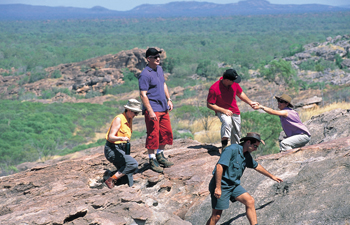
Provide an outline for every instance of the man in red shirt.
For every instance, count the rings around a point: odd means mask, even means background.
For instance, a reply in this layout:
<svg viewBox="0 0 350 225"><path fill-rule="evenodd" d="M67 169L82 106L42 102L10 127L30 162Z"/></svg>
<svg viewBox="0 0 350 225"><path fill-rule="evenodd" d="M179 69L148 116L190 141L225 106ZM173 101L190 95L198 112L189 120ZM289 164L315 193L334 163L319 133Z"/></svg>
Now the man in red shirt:
<svg viewBox="0 0 350 225"><path fill-rule="evenodd" d="M221 130L221 136L222 150L226 147L228 143L228 139L230 138L232 144L238 144L241 137L241 122L240 111L237 105L236 96L237 96L243 101L251 106L252 108L260 103L251 101L243 91L239 84L238 84L241 80L241 78L234 69L229 69L224 72L222 77L210 87L207 99L207 107L212 110L214 110L216 114L219 118L222 123Z"/></svg>

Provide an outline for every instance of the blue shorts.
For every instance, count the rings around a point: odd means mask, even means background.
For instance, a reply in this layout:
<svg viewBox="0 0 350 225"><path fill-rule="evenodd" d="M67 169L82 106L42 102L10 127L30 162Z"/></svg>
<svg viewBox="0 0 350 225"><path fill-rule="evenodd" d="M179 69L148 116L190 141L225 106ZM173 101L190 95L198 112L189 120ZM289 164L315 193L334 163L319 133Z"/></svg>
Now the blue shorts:
<svg viewBox="0 0 350 225"><path fill-rule="evenodd" d="M220 198L218 199L214 196L215 186L216 188L215 182L214 175L213 178L210 183L209 186L209 190L211 194L211 200L212 208L218 210L224 210L229 208L229 201L233 202L237 201L235 199L242 194L247 192L241 185L235 186L223 186L221 187L221 191L222 193Z"/></svg>

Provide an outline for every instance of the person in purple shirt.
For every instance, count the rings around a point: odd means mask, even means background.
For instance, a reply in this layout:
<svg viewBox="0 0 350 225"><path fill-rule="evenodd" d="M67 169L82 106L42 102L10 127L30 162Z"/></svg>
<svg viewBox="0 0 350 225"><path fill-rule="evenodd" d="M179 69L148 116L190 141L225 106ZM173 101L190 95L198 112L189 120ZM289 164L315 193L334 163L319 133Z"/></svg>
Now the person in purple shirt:
<svg viewBox="0 0 350 225"><path fill-rule="evenodd" d="M147 130L146 147L148 150L149 158L149 162L152 170L156 172L162 173L163 169L160 165L164 167L169 167L174 164L166 159L163 153L166 145L172 145L173 141L173 135L171 126L169 113L173 108L173 104L170 98L168 88L166 84L162 67L160 65L160 54L163 52L153 48L149 48L146 52L146 57L148 64L141 73L138 78L139 84L140 95L143 105L142 113L145 117L145 121Z"/></svg>
<svg viewBox="0 0 350 225"><path fill-rule="evenodd" d="M268 113L272 115L276 115L280 117L281 124L284 131L287 137L280 142L280 152L285 151L291 149L305 146L310 140L311 135L309 131L306 126L302 123L298 114L295 110L292 109L293 105L291 104L292 98L286 94L279 96L275 96L278 102L278 108L281 110L274 110L265 106L259 105L253 109L261 109Z"/></svg>

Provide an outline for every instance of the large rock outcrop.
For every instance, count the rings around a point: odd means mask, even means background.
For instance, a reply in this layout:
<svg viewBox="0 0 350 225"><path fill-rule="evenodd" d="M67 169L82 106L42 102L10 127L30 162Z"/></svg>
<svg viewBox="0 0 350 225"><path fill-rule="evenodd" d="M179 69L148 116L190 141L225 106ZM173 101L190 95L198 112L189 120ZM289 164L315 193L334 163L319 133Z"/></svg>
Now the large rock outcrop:
<svg viewBox="0 0 350 225"><path fill-rule="evenodd" d="M3 93L8 98L12 98L22 92L32 92L37 96L41 96L43 91L53 88L66 88L73 91L78 94L84 95L90 91L103 92L107 86L111 86L123 83L124 69L128 69L137 76L139 75L147 64L146 58L145 57L146 49L133 48L135 49L122 51L116 54L110 54L75 63L62 64L57 66L47 68L41 73L46 73L46 78L30 83L25 83L21 86L21 80L30 80L33 74L29 73L17 76L0 76L0 93ZM166 59L166 53L162 48L161 60Z"/></svg>
<svg viewBox="0 0 350 225"><path fill-rule="evenodd" d="M24 171L5 177L0 177L0 224L123 224L127 225L136 224L165 224L170 225L187 224L204 225L211 212L208 184L212 176L212 171L219 157L219 152L216 146L203 144L187 139L175 140L174 146L168 146L165 153L175 165L164 170L164 174L159 174L149 170L147 151L142 140L133 141L131 154L139 163L139 171L134 175L135 183L133 187L128 187L123 181L111 191L104 184L102 180L116 168L105 159L102 147L97 147L40 163L27 163L20 166ZM292 225L297 224L347 224L350 218L349 206L350 202L349 188L350 180L350 136L341 135L343 123L333 123L339 135L324 136L324 141L315 141L319 143L277 154L258 157L257 161L272 173L282 178L284 182L279 184L248 168L242 178L242 186L255 198L258 218L260 224ZM233 203L222 215L221 224L247 224L244 206L239 203ZM319 118L331 118L327 113L314 118L308 124L313 133L313 122L321 130L331 124L329 120ZM348 123L348 111L336 111L334 119L340 121L341 117Z"/></svg>
<svg viewBox="0 0 350 225"><path fill-rule="evenodd" d="M337 109L313 117L305 123L309 130L312 135L311 139L309 143L310 145L317 144L340 138L346 137L350 137L350 109L344 110L346 109Z"/></svg>

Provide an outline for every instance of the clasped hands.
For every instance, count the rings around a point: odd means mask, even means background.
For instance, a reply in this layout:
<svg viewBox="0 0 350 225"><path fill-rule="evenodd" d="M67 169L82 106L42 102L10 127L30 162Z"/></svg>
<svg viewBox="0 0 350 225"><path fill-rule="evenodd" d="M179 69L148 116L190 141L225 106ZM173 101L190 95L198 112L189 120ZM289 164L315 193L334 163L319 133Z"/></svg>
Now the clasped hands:
<svg viewBox="0 0 350 225"><path fill-rule="evenodd" d="M255 110L261 109L260 108L260 103L258 102L251 102L250 106Z"/></svg>

